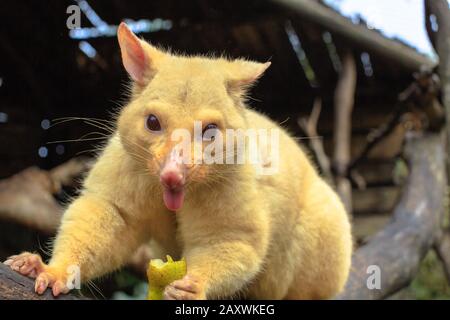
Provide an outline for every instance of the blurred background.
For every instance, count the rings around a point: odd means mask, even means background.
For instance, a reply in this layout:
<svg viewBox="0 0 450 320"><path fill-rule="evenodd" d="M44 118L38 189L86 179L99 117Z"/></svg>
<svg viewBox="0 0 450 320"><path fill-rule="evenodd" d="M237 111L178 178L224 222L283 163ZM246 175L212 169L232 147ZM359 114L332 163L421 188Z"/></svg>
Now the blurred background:
<svg viewBox="0 0 450 320"><path fill-rule="evenodd" d="M64 205L76 192L79 174L86 171L97 146L105 141L107 132L95 126L97 119L109 119L111 113L125 103L128 78L122 66L116 35L117 25L124 20L135 33L156 45L186 54L224 54L232 58L243 57L263 62L270 60L272 65L251 93L250 106L269 115L291 131L310 152L320 171L337 189L352 215L356 247L363 246L388 224L404 189L410 170L402 152L407 132L439 132L443 127L445 110L441 93L438 42L445 26L433 9L446 16L450 4L445 0L323 0L232 0L150 1L54 0L44 1L0 1L0 259L24 250L47 254ZM436 250L425 250L407 285L392 291L388 298L411 299L450 299L450 288L446 278L445 262ZM141 265L147 256L144 249L128 267L83 289L83 294L100 298L143 298L146 289ZM73 14L79 12L79 22Z"/></svg>

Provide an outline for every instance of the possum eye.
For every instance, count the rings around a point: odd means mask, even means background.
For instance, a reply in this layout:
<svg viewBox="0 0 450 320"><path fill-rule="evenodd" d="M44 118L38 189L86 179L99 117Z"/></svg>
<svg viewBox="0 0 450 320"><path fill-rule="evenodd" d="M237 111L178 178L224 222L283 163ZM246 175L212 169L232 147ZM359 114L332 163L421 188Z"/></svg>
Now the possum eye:
<svg viewBox="0 0 450 320"><path fill-rule="evenodd" d="M160 123L158 119L155 115L151 114L147 116L146 123L146 128L151 131L161 131L161 127Z"/></svg>
<svg viewBox="0 0 450 320"><path fill-rule="evenodd" d="M202 134L204 139L207 140L214 140L218 130L218 126L214 123L210 123L204 127Z"/></svg>

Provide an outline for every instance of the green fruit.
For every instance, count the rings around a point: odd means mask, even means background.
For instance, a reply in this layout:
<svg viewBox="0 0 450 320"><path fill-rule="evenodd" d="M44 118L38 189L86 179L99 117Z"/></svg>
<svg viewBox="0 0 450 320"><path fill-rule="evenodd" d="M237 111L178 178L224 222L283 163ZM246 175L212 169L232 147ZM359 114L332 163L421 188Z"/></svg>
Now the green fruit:
<svg viewBox="0 0 450 320"><path fill-rule="evenodd" d="M186 262L184 258L179 261L175 261L167 254L167 262L164 262L160 259L152 259L149 264L147 271L147 275L149 284L149 289L147 299L150 300L162 300L165 287L171 283L176 280L182 279L186 275L187 269Z"/></svg>

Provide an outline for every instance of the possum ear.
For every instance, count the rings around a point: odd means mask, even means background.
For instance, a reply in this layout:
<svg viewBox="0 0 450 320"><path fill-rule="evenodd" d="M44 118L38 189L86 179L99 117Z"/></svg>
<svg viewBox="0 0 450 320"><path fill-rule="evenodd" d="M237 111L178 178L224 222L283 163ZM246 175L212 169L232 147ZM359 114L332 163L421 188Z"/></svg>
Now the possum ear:
<svg viewBox="0 0 450 320"><path fill-rule="evenodd" d="M123 65L130 76L137 84L144 85L150 81L157 71L157 63L163 58L165 54L148 43L138 38L123 21L119 26L117 35L121 53Z"/></svg>
<svg viewBox="0 0 450 320"><path fill-rule="evenodd" d="M250 87L262 76L265 71L271 64L271 62L261 63L251 61L241 60L237 60L232 62L229 69L228 78L227 85L228 83L228 89L232 92L243 93Z"/></svg>

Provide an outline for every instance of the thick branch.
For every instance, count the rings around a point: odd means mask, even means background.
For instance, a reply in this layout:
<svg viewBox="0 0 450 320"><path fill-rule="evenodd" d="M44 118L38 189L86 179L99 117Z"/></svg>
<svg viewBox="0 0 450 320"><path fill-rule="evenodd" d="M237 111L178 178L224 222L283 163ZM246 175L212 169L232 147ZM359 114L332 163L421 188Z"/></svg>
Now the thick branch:
<svg viewBox="0 0 450 320"><path fill-rule="evenodd" d="M12 271L9 267L1 263L0 264L0 300L73 300L86 299L78 297L74 294L62 295L57 298L54 298L51 292L51 290L47 290L43 295L37 295L34 291L34 283L33 279L28 278L21 275L16 272Z"/></svg>
<svg viewBox="0 0 450 320"><path fill-rule="evenodd" d="M33 167L26 169L11 177L0 181L0 218L16 222L22 224L46 234L53 234L59 224L62 212L62 208L52 196L60 190L62 185L70 184L74 178L83 172L87 169L87 161L79 159L73 159L49 171L50 172Z"/></svg>
<svg viewBox="0 0 450 320"><path fill-rule="evenodd" d="M428 35L439 57L439 62L438 71L441 87L442 101L444 106L446 119L447 150L450 143L450 10L447 0L424 0L425 12L425 19ZM444 266L448 282L450 283L450 231L443 231L441 239L435 245L435 249ZM447 179L450 179L450 158L447 156ZM432 28L430 16L434 16L437 30Z"/></svg>
<svg viewBox="0 0 450 320"><path fill-rule="evenodd" d="M444 208L444 200L446 196L445 149L442 137L438 134L430 134L423 136L407 136L405 150L405 157L409 160L410 170L410 175L399 203L394 211L394 215L390 223L370 240L368 244L362 247L355 252L352 263L352 270L344 292L337 297L341 299L381 299L408 285L418 270L419 264L434 242L440 231ZM372 265L378 266L381 271L381 289L368 289L367 284L368 277L367 268Z"/></svg>
<svg viewBox="0 0 450 320"><path fill-rule="evenodd" d="M429 23L430 16L433 15L436 19L438 30L435 32L429 28L428 29L430 39L432 42L439 57L439 62L438 71L441 83L442 97L442 101L445 109L447 125L446 127L447 139L447 146L450 142L450 124L449 126L450 118L450 11L448 2L445 0L424 0L425 10L425 21ZM447 160L447 174L450 178L450 156Z"/></svg>

